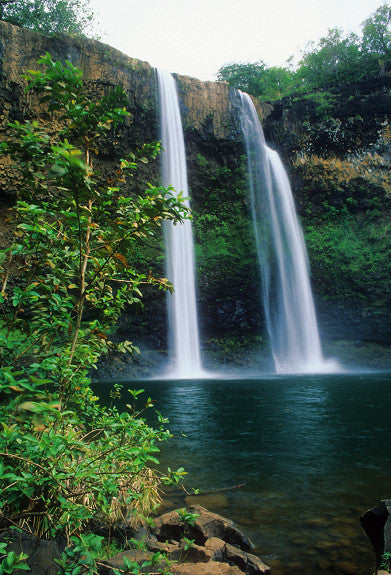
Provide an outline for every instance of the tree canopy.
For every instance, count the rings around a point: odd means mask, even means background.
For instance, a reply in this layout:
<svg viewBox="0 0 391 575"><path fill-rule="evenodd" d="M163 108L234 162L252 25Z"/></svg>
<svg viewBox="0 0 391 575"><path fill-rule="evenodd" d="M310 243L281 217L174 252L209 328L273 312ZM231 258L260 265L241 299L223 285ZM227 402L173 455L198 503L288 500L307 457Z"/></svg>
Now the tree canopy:
<svg viewBox="0 0 391 575"><path fill-rule="evenodd" d="M391 69L391 7L387 4L383 4L369 17L362 24L362 35L344 33L342 29L337 28L329 29L328 34L320 39L317 44L311 43L302 54L302 58L294 72L290 67L269 67L261 60L255 63L230 63L220 68L217 74L218 80L224 80L234 87L247 92L264 100L274 100L290 94L299 92L312 93L317 90L326 90L343 82L361 80L367 77L385 74Z"/></svg>
<svg viewBox="0 0 391 575"><path fill-rule="evenodd" d="M94 16L93 11L90 5L90 0L0 0L0 19L16 25L41 32L47 34L52 34L63 33L73 35L92 33L94 20Z"/></svg>
<svg viewBox="0 0 391 575"><path fill-rule="evenodd" d="M217 74L218 80L222 81L226 81L233 86L245 92L262 97L266 99L278 99L291 88L294 78L294 74L286 68L280 67L274 67L268 68L262 60L256 63L248 63L238 64L232 63L222 67Z"/></svg>
<svg viewBox="0 0 391 575"><path fill-rule="evenodd" d="M382 70L390 68L391 60L391 7L386 4L384 4L377 9L373 15L364 21L363 26L362 49L363 53L372 55L377 58Z"/></svg>

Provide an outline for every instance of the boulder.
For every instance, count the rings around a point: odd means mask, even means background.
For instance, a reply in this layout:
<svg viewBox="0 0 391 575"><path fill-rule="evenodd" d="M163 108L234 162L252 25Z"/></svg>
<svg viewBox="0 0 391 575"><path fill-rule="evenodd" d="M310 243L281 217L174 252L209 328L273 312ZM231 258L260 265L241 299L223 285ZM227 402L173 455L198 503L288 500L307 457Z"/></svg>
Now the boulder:
<svg viewBox="0 0 391 575"><path fill-rule="evenodd" d="M243 575L242 571L238 567L229 565L225 563L214 562L210 562L206 564L197 564L193 563L181 564L175 565L172 569L173 575Z"/></svg>
<svg viewBox="0 0 391 575"><path fill-rule="evenodd" d="M381 501L379 505L374 508L369 510L360 517L361 524L370 540L375 551L377 563L377 567L379 567L382 561L383 554L387 552L391 554L391 499Z"/></svg>
<svg viewBox="0 0 391 575"><path fill-rule="evenodd" d="M174 575L237 575L241 574L254 575L267 573L271 570L262 560L251 552L255 547L239 530L233 522L198 505L187 507L187 513L199 515L193 523L183 521L180 513L173 511L164 514L155 519L148 536L144 540L150 551L166 552L169 560L176 560L180 563L173 568ZM189 548L185 549L184 537L194 540L194 544Z"/></svg>
<svg viewBox="0 0 391 575"><path fill-rule="evenodd" d="M215 561L220 561L223 559L224 555L224 551L226 543L223 540L216 537L212 537L205 542L205 548L209 549L213 554L212 559Z"/></svg>
<svg viewBox="0 0 391 575"><path fill-rule="evenodd" d="M6 531L0 534L0 541L8 542L7 551L13 551L17 554L26 553L28 556L27 562L30 568L29 575L57 575L58 571L58 567L55 560L60 558L63 547L56 542L51 540L42 540L38 539L33 536L26 533L20 533L16 537L14 533Z"/></svg>
<svg viewBox="0 0 391 575"><path fill-rule="evenodd" d="M260 559L256 555L245 552L230 544L226 544L224 550L224 557L227 563L238 566L242 572L246 573L246 575L256 575L270 572L270 568Z"/></svg>
<svg viewBox="0 0 391 575"><path fill-rule="evenodd" d="M154 526L151 531L157 538L160 541L180 540L184 535L190 539L194 539L197 545L204 545L207 540L215 537L221 539L225 542L237 546L244 551L252 551L255 547L234 524L231 520L225 518L217 514L213 513L198 505L188 507L188 511L199 516L193 525L184 523L179 514L175 510L164 514L154 520Z"/></svg>

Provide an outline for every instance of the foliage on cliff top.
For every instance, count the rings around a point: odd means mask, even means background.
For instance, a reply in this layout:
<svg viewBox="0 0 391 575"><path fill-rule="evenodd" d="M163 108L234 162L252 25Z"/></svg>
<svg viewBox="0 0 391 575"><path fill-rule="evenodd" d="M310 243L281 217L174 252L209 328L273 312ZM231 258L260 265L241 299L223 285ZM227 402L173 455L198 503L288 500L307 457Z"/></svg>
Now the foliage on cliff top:
<svg viewBox="0 0 391 575"><path fill-rule="evenodd" d="M122 160L110 182L105 182L92 162L105 138L112 138L114 129L127 113L123 90L116 89L97 101L90 100L83 91L82 72L68 63L54 62L48 54L38 62L47 69L27 72L28 90L38 95L61 130L55 132L38 122L13 123L9 127L9 138L0 149L19 169L21 175L16 206L9 212L14 231L13 242L0 250L0 421L0 521L1 527L18 526L43 538L62 533L68 538L97 523L111 526L117 521L134 521L159 502L158 488L161 482L170 481L168 476L160 477L155 469L158 442L169 438L162 417L157 431L150 427L140 414L153 403L149 398L140 410L135 406L139 391L131 391L126 414L99 404L90 387L89 370L94 367L100 355L115 346L110 340L110 333L124 307L140 301L144 283L167 289L167 280L136 272L132 264L132 254L160 228L163 220L180 222L188 213L170 189L152 186L132 198L120 192L127 175L131 175L139 163L157 155L159 144L149 144L137 155L132 154ZM124 341L116 346L121 352L133 352L132 342Z"/></svg>
<svg viewBox="0 0 391 575"><path fill-rule="evenodd" d="M94 15L90 4L90 0L0 0L0 19L16 25L50 35L62 33L72 35L77 35L84 34L91 31L94 24Z"/></svg>
<svg viewBox="0 0 391 575"><path fill-rule="evenodd" d="M391 66L391 7L387 4L383 4L369 17L362 24L362 37L352 33L346 35L340 28L329 29L327 36L321 38L316 46L313 42L303 53L301 60L294 71L290 66L290 61L286 67L269 67L262 61L255 63L231 63L221 67L217 75L218 79L228 81L233 87L247 92L263 100L275 100L290 95L310 94L314 92L328 90L343 83L361 80L371 76L379 76L389 73Z"/></svg>

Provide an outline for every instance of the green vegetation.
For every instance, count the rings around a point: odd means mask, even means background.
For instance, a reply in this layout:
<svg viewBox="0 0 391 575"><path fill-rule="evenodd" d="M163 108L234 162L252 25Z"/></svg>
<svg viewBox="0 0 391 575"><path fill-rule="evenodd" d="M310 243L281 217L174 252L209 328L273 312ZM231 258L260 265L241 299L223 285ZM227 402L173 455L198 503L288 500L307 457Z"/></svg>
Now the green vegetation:
<svg viewBox="0 0 391 575"><path fill-rule="evenodd" d="M391 182L386 160L377 154L366 154L343 160L336 158L323 158L303 155L296 160L295 167L298 175L303 181L303 203L307 206L303 217L307 246L310 253L314 279L326 296L351 297L367 306L381 307L385 305L390 272L389 218L388 214L391 198Z"/></svg>
<svg viewBox="0 0 391 575"><path fill-rule="evenodd" d="M90 0L0 0L0 19L22 27L34 30L49 35L63 33L71 35L79 35L87 32L91 32L94 24L94 17L93 12L90 6Z"/></svg>
<svg viewBox="0 0 391 575"><path fill-rule="evenodd" d="M30 569L26 563L27 556L24 552L18 555L13 551L7 551L7 543L3 542L0 542L0 575L6 575L11 574L18 570L24 571L28 571Z"/></svg>
<svg viewBox="0 0 391 575"><path fill-rule="evenodd" d="M228 64L220 68L217 76L219 81L226 81L231 85L236 88L265 100L274 100L279 99L291 91L295 83L295 76L293 72L286 68L280 67L274 67L268 68L262 60L256 63L248 63L240 64L234 63Z"/></svg>
<svg viewBox="0 0 391 575"><path fill-rule="evenodd" d="M28 92L38 97L50 115L51 123L30 122L10 124L8 141L2 143L1 151L18 170L18 198L8 220L11 242L0 249L0 421L0 528L17 527L43 538L65 537L70 547L63 558L62 573L94 572L94 559L100 544L93 529L104 526L110 530L119 523L136 525L160 503L160 485L179 480L184 470L162 474L156 470L158 444L170 437L161 416L156 430L146 423L142 413L153 405L149 397L138 407L142 390L128 390L127 412L120 412L114 407L103 407L91 391L89 373L102 353L114 348L125 353L134 352L134 346L128 340L113 344L110 334L124 307L139 304L144 284L164 289L170 287L167 281L137 272L132 263L141 243L153 238L164 220L179 222L189 215L170 189L150 185L145 192L130 197L121 190L138 165L155 157L159 150L158 143L146 144L142 150L123 159L108 183L98 169L98 151L126 115L126 100L121 89L115 89L96 101L89 99L83 90L82 73L70 63L54 62L48 54L38 61L45 71L29 71L26 76ZM114 387L113 397L123 392L119 387Z"/></svg>
<svg viewBox="0 0 391 575"><path fill-rule="evenodd" d="M267 137L279 143L292 170L294 191L303 225L310 259L314 289L320 297L333 298L372 310L371 314L386 313L389 308L388 285L390 272L389 219L391 195L391 183L389 171L390 129L388 120L391 61L391 7L385 2L362 23L362 34L345 34L341 29L331 29L318 43L307 46L296 68L290 65L277 69L267 67L264 62L240 64L229 64L219 70L218 79L227 81L234 87L250 93L261 101L284 99L264 122Z"/></svg>
<svg viewBox="0 0 391 575"><path fill-rule="evenodd" d="M380 567L388 571L391 567L391 553L389 552L385 552L382 557L382 561Z"/></svg>
<svg viewBox="0 0 391 575"><path fill-rule="evenodd" d="M289 64L285 67L267 67L263 60L256 63L230 63L220 68L217 75L219 80L224 80L234 87L245 91L262 100L275 100L290 95L311 94L337 86L344 82L363 80L371 76L380 76L389 71L391 64L391 7L383 3L362 25L362 35L346 34L339 28L330 29L327 36L321 38L317 45L312 44L304 52L297 68L293 71Z"/></svg>
<svg viewBox="0 0 391 575"><path fill-rule="evenodd" d="M200 294L206 314L211 317L213 312L209 312L209 305L216 311L216 307L227 306L227 316L235 313L236 302L241 298L249 300L258 298L253 286L258 275L254 243L252 239L252 228L249 218L246 179L243 158L238 158L235 163L230 157L230 164L226 165L217 161L198 154L194 162L195 184L192 188L192 207L194 211L194 227L196 242L197 275Z"/></svg>

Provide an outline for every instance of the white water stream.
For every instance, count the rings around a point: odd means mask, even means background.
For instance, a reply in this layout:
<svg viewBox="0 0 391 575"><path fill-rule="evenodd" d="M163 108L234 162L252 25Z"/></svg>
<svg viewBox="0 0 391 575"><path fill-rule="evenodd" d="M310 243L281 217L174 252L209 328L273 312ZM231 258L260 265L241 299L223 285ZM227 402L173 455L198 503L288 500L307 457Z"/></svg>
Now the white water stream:
<svg viewBox="0 0 391 575"><path fill-rule="evenodd" d="M263 284L263 303L275 366L277 373L319 373L339 370L335 361L324 360L320 339L309 275L308 259L303 234L297 216L291 189L287 175L278 153L267 147L260 122L252 100L247 94L241 93L241 124L246 146L248 169L250 199L257 249Z"/></svg>
<svg viewBox="0 0 391 575"><path fill-rule="evenodd" d="M172 366L168 377L175 379L185 379L205 376L201 362L195 286L194 255L192 222L187 220L175 226L169 221L166 226L166 255L167 265L166 274L168 279L174 284L174 294L168 294L169 335L172 360ZM183 198L188 198L187 170L183 132L175 80L171 74L158 69L161 116L161 138L164 151L162 155L162 178L164 187L173 186L178 194L182 192ZM184 201L189 207L189 199Z"/></svg>

